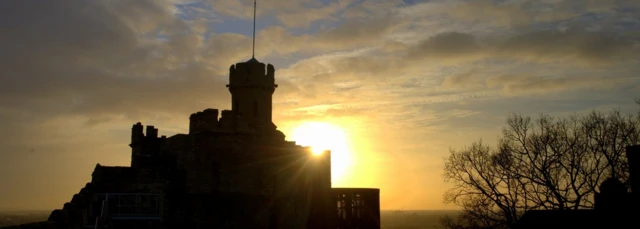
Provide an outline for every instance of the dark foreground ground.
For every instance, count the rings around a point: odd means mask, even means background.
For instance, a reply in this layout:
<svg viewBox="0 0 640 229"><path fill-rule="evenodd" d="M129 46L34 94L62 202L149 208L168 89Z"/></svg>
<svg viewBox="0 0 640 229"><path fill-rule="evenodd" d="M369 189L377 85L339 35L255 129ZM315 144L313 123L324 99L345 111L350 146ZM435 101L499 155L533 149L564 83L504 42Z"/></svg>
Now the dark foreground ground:
<svg viewBox="0 0 640 229"><path fill-rule="evenodd" d="M455 216L456 211L447 211L425 210L423 211L381 211L382 229L437 229L442 227L439 224L439 218L448 215ZM46 220L49 217L50 211L21 211L19 212L0 212L0 227L21 224Z"/></svg>

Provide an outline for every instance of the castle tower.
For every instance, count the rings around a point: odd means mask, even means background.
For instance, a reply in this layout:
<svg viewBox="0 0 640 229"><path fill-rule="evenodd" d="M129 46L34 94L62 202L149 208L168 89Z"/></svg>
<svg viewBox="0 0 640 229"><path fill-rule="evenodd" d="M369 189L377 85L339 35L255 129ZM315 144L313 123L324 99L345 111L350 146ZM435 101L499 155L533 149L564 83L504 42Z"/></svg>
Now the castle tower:
<svg viewBox="0 0 640 229"><path fill-rule="evenodd" d="M272 96L278 85L275 82L274 76L275 70L273 65L262 63L255 59L255 0L254 3L254 16L253 39L253 54L251 59L245 62L238 63L230 67L229 82L228 86L232 99L232 109L235 115L243 119L248 123L250 128L259 129L275 129L276 127L272 121Z"/></svg>
<svg viewBox="0 0 640 229"><path fill-rule="evenodd" d="M228 86L232 99L232 109L236 115L242 118L248 122L250 127L257 128L267 127L272 128L276 128L272 121L272 96L276 87L274 76L275 68L270 64L261 63L252 57L249 61L235 64L231 66L229 76L229 82Z"/></svg>

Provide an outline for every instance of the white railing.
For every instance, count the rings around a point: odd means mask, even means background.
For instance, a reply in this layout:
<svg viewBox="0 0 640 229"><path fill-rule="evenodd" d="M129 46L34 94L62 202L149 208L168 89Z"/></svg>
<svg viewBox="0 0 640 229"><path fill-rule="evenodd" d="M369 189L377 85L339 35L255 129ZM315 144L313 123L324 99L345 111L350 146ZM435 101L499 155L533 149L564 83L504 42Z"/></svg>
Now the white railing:
<svg viewBox="0 0 640 229"><path fill-rule="evenodd" d="M106 216L111 217L162 217L163 201L163 194L135 193L108 193L106 194L97 194L97 196L104 196L104 200L106 201L106 207L108 211Z"/></svg>
<svg viewBox="0 0 640 229"><path fill-rule="evenodd" d="M94 225L94 229L98 229L99 222L102 217L104 216L105 208L107 205L108 194L106 194L106 196L105 200L102 201L101 206L101 210L100 215L96 217L95 223Z"/></svg>

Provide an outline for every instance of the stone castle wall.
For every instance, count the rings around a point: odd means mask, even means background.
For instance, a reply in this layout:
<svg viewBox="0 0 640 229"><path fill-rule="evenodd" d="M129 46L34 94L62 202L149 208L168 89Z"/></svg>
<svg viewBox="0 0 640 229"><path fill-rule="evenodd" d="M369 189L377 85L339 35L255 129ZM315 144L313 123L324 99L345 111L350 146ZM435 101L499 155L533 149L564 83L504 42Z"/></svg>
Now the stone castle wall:
<svg viewBox="0 0 640 229"><path fill-rule="evenodd" d="M285 142L274 142L269 139L259 135L222 132L201 132L191 135L179 144L184 145L189 144L191 150L178 155L178 167L185 169L185 195L206 199L215 198L206 196L227 195L238 197L233 201L219 201L214 204L226 210L239 209L248 212L255 212L256 222L266 223L276 221L277 228L291 228L292 224L298 226L293 228L303 228L309 215L310 193L314 187L313 183L315 178L312 174L319 173L317 164L328 159L312 156L309 149ZM209 215L206 219L194 220L206 225L211 226L216 225L215 218ZM201 202L193 201L195 205L199 205L196 212L207 212L208 205ZM330 167L326 167L326 172L325 186L330 190ZM224 217L224 221L231 222L232 218ZM252 200L247 202L244 198ZM247 219L237 219L243 221Z"/></svg>

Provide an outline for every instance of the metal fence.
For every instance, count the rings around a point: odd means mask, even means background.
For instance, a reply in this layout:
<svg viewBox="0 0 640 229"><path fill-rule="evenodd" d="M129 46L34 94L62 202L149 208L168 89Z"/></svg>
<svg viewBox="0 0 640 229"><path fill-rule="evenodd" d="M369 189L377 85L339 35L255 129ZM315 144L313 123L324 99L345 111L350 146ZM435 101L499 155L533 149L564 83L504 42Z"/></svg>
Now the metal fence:
<svg viewBox="0 0 640 229"><path fill-rule="evenodd" d="M135 193L105 193L96 195L97 201L96 203L100 203L104 200L106 200L106 208L100 211L106 211L105 217L114 218L161 218L163 214L163 194Z"/></svg>

